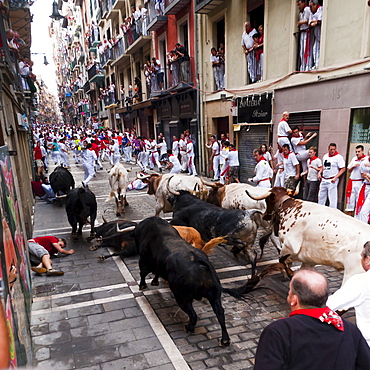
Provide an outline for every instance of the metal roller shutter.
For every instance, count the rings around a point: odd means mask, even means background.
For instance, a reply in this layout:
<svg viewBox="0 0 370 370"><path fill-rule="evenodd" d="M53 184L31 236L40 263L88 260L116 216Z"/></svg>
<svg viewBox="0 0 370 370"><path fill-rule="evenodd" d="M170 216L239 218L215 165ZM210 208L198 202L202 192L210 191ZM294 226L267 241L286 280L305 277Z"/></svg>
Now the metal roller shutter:
<svg viewBox="0 0 370 370"><path fill-rule="evenodd" d="M257 125L253 126L242 126L239 132L238 151L239 155L240 169L240 182L247 182L248 178L253 177L254 175L254 170L256 163L253 156L253 150L260 147L261 144L268 144L268 140L269 126L265 125Z"/></svg>

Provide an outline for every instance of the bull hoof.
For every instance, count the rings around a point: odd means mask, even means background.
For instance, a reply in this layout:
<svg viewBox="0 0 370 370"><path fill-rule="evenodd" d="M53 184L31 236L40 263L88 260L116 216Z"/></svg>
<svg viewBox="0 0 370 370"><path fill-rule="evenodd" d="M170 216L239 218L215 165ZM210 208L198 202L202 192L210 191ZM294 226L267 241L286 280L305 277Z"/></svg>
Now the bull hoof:
<svg viewBox="0 0 370 370"><path fill-rule="evenodd" d="M72 234L72 239L74 240L78 240L79 239L77 234Z"/></svg>
<svg viewBox="0 0 370 370"><path fill-rule="evenodd" d="M144 285L139 285L139 290L143 290L147 288L147 284L142 284Z"/></svg>
<svg viewBox="0 0 370 370"><path fill-rule="evenodd" d="M184 328L187 333L192 334L194 333L194 327L192 325L188 324L187 323Z"/></svg>
<svg viewBox="0 0 370 370"><path fill-rule="evenodd" d="M90 236L86 238L86 241L89 242L95 238L94 236Z"/></svg>
<svg viewBox="0 0 370 370"><path fill-rule="evenodd" d="M119 212L117 212L116 215L117 217L121 217L121 213Z"/></svg>
<svg viewBox="0 0 370 370"><path fill-rule="evenodd" d="M101 262L105 261L105 257L103 256L99 256L97 257L99 262Z"/></svg>
<svg viewBox="0 0 370 370"><path fill-rule="evenodd" d="M151 286L159 286L159 282L157 281L152 280L151 282Z"/></svg>
<svg viewBox="0 0 370 370"><path fill-rule="evenodd" d="M90 251L94 251L100 248L98 247L100 246L94 245L90 246L89 249Z"/></svg>
<svg viewBox="0 0 370 370"><path fill-rule="evenodd" d="M226 347L230 346L230 340L227 340L225 341L221 339L218 343L219 347Z"/></svg>

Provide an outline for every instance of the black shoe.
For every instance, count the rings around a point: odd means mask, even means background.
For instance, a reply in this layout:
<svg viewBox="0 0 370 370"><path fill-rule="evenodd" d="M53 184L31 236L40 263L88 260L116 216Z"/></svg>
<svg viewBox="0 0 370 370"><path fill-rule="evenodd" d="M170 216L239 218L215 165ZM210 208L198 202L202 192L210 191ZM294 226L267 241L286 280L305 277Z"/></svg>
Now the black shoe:
<svg viewBox="0 0 370 370"><path fill-rule="evenodd" d="M84 185L86 184L82 181L82 185L84 189L85 187L86 189L87 185Z"/></svg>

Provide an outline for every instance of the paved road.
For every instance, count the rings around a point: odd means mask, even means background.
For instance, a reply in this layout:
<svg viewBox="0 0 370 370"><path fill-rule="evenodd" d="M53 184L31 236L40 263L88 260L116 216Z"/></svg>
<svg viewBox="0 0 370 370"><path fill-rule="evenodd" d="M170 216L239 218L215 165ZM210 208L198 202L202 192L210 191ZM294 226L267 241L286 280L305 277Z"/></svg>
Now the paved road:
<svg viewBox="0 0 370 370"><path fill-rule="evenodd" d="M285 300L288 289L288 281L280 274L271 275L260 284L260 288L249 294L247 302L238 301L231 297L224 295L222 299L231 345L227 348L219 348L220 329L216 318L208 302L204 300L193 304L198 316L195 334L189 335L183 329L188 317L178 308L170 291L162 282L158 288L151 287L142 293L138 288L139 274L137 257L127 258L123 261L117 257L99 263L97 257L108 250L89 251L89 244L83 239L72 241L64 207L38 200L36 204L35 215L34 236L53 235L67 238L68 248L76 249L74 255L54 259L54 267L65 271L65 275L60 277L33 276L32 332L34 349L34 366L40 369L162 369L218 369L231 370L252 368L259 336L263 328L271 322L288 314L288 308ZM210 258L224 286L234 287L245 283L250 270L243 259L236 260L229 251L219 246ZM138 221L154 214L154 197L147 195L145 190L129 192L125 218ZM101 216L104 211L109 220L116 219L114 201L105 202L108 194L107 172L103 169L90 184L90 189L95 193L98 203L98 225L102 222ZM318 267L328 276L332 290L339 287L343 275L327 267ZM278 254L270 242L260 263L260 268L276 261ZM82 165L73 165L71 171L79 187L83 178ZM133 179L138 168L130 165L125 166L133 170L129 176ZM89 237L89 228L85 227L83 238ZM353 320L353 310L344 316ZM162 215L170 220L171 214ZM104 163L105 169L110 167L109 163Z"/></svg>

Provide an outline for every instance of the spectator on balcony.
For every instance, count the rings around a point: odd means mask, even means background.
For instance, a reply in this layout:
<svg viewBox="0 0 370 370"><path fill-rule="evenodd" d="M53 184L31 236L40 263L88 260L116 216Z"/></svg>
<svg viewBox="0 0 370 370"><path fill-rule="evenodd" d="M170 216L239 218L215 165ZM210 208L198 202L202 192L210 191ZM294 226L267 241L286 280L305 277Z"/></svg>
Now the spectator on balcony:
<svg viewBox="0 0 370 370"><path fill-rule="evenodd" d="M22 84L23 90L30 90L29 84L28 84L27 80L29 77L31 72L30 65L27 58L22 58L24 59L19 62L19 72L22 78Z"/></svg>
<svg viewBox="0 0 370 370"><path fill-rule="evenodd" d="M133 30L131 17L126 18L125 27L127 38L127 42L129 47L134 41L134 39Z"/></svg>
<svg viewBox="0 0 370 370"><path fill-rule="evenodd" d="M311 12L309 6L307 6L306 0L298 0L297 4L299 11L299 21L298 23L300 43L299 46L299 58L300 64L299 71L308 71L310 68L312 57L310 41L310 35L309 20Z"/></svg>
<svg viewBox="0 0 370 370"><path fill-rule="evenodd" d="M225 69L225 51L224 44L220 44L219 51L218 49L219 65L219 72L220 86L220 90L223 90L225 87L224 83Z"/></svg>
<svg viewBox="0 0 370 370"><path fill-rule="evenodd" d="M219 61L219 57L216 48L212 47L211 50L211 52L210 61L213 68L213 72L217 91L221 90L220 85L220 72L219 68L220 64Z"/></svg>
<svg viewBox="0 0 370 370"><path fill-rule="evenodd" d="M156 60L154 59L156 58L152 58L152 61L149 72L150 73L151 87L151 92L159 91L158 90L158 86L156 72L157 74L157 70L155 65L153 61L153 59Z"/></svg>
<svg viewBox="0 0 370 370"><path fill-rule="evenodd" d="M243 33L241 42L242 46L243 49L246 56L247 66L249 77L250 83L254 83L257 81L256 70L256 65L255 52L253 48L254 41L252 36L258 32L252 27L251 26L250 22L246 21L248 22L245 22L245 30Z"/></svg>
<svg viewBox="0 0 370 370"><path fill-rule="evenodd" d="M115 91L115 84L112 82L109 87L109 91L110 103L115 103L116 100L115 95L116 94Z"/></svg>
<svg viewBox="0 0 370 370"><path fill-rule="evenodd" d="M309 25L311 28L312 44L312 48L313 64L312 69L316 69L319 67L320 51L321 26L322 20L322 8L317 0L310 0L309 5L311 12L309 20Z"/></svg>
<svg viewBox="0 0 370 370"><path fill-rule="evenodd" d="M155 72L156 70L157 82L158 90L163 90L164 88L164 70L162 66L161 65L160 60L159 60L154 57L153 56L152 61L154 66Z"/></svg>
<svg viewBox="0 0 370 370"><path fill-rule="evenodd" d="M175 48L176 46L175 51L178 57L178 62L180 65L180 80L183 82L189 82L190 80L190 58L188 53L185 47L179 43L176 43Z"/></svg>
<svg viewBox="0 0 370 370"><path fill-rule="evenodd" d="M147 28L148 24L148 10L144 7L141 6L143 5L139 5L138 7L140 14L141 17L142 33L145 36L149 35L148 34Z"/></svg>
<svg viewBox="0 0 370 370"><path fill-rule="evenodd" d="M133 97L135 99L135 103L141 102L142 100L142 85L141 80L137 75L134 80L135 86L135 93Z"/></svg>
<svg viewBox="0 0 370 370"><path fill-rule="evenodd" d="M134 6L131 8L133 19L134 17L135 23L135 30L137 34L137 36L140 36L142 33L141 15L141 11L140 10L136 10Z"/></svg>
<svg viewBox="0 0 370 370"><path fill-rule="evenodd" d="M258 28L258 33L253 35L254 42L254 46L253 47L255 51L256 63L256 67L257 81L261 81L263 77L263 55L264 57L263 48L264 38L263 27L261 24Z"/></svg>
<svg viewBox="0 0 370 370"><path fill-rule="evenodd" d="M171 51L167 53L168 63L169 70L172 77L172 82L171 86L176 86L179 82L179 72L180 68L178 60L178 56L173 49Z"/></svg>
<svg viewBox="0 0 370 370"><path fill-rule="evenodd" d="M146 84L147 90L148 95L150 95L151 91L151 64L149 60L148 60L144 66L144 72Z"/></svg>
<svg viewBox="0 0 370 370"><path fill-rule="evenodd" d="M157 16L165 15L164 14L164 0L154 0L155 2L155 8Z"/></svg>

